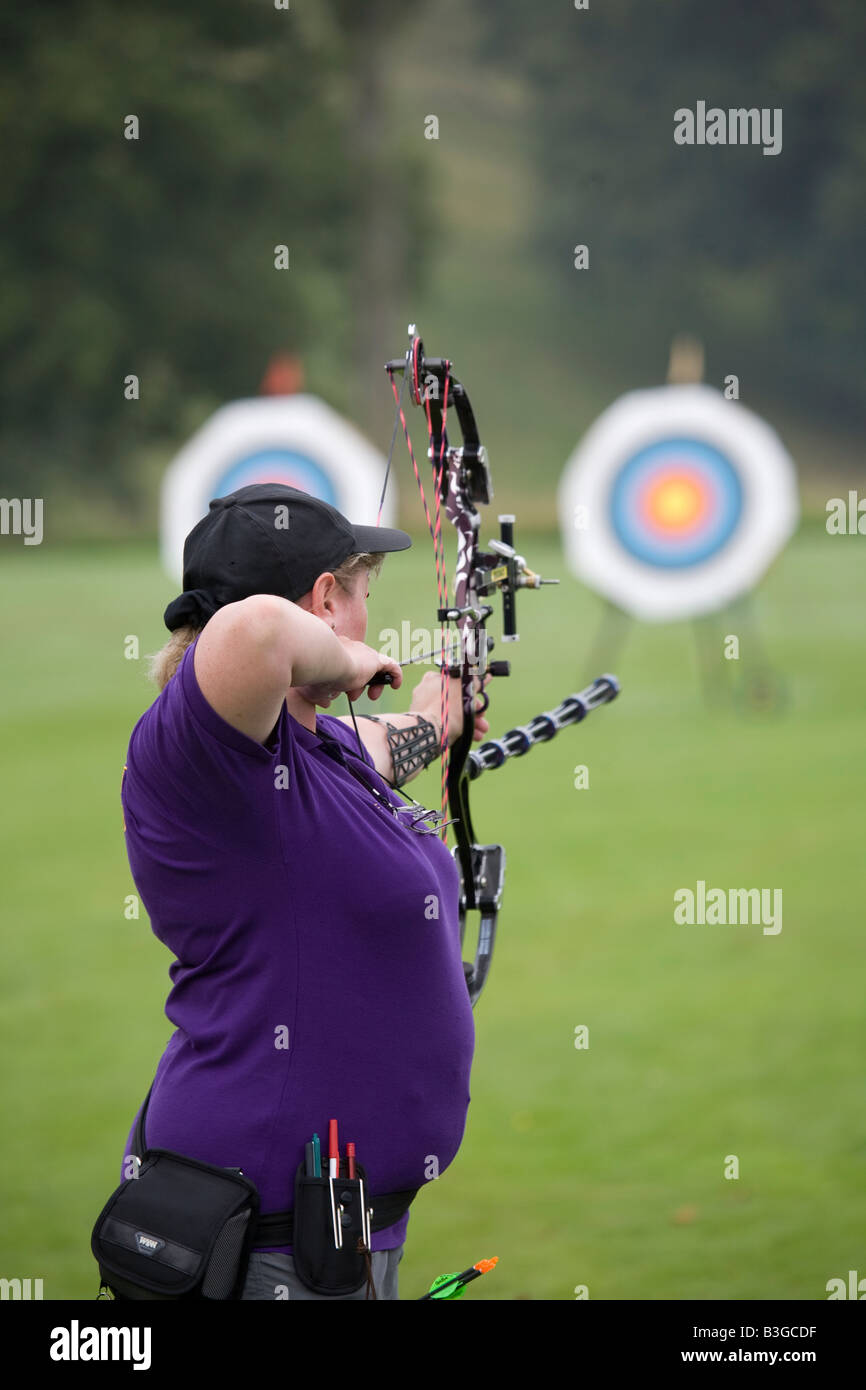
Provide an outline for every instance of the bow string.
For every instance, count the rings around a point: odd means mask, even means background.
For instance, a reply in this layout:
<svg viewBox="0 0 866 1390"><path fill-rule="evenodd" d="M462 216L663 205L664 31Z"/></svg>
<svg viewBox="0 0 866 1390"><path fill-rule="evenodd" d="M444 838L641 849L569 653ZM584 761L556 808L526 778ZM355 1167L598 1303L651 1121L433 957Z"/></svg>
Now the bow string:
<svg viewBox="0 0 866 1390"><path fill-rule="evenodd" d="M460 875L459 917L461 945L465 942L468 914L479 914L474 960L463 964L472 1007L477 1003L489 971L504 886L505 852L501 844L477 842L469 806L469 784L485 769L501 766L508 758L522 754L617 695L620 687L614 676L601 677L579 695L571 695L556 709L472 751L477 716L489 707L486 678L510 675L509 661L488 659L495 642L485 628L495 609L486 600L497 592L502 598L502 641L517 641L516 596L519 589L558 583L534 572L515 548L515 516L499 515L500 537L481 549L479 506L489 505L493 496L489 460L480 438L471 402L449 359L428 357L414 324L409 326L409 344L405 356L385 364L397 408L377 521L381 520L398 431L402 429L433 545L439 603L437 618L440 625L442 794L441 835L446 843L448 826L453 826L455 844L452 850ZM432 513L403 408L407 388L412 406L423 407L427 425L427 457L431 468ZM451 748L448 743L450 680L460 678L463 713L462 732ZM449 603L447 566L442 525L442 506L458 537L453 598ZM451 444L447 430L449 410L455 415L462 439L460 445ZM403 375L399 392L395 377Z"/></svg>
<svg viewBox="0 0 866 1390"><path fill-rule="evenodd" d="M468 759L474 739L476 717L490 705L484 677L509 675L509 662L488 660L493 641L485 627L494 610L485 599L497 591L503 596L503 640L516 641L515 598L517 587L547 583L529 569L514 549L514 516L500 516L500 539L483 552L479 543L480 517L478 506L490 504L493 493L488 457L480 438L471 402L449 359L428 357L414 325L410 325L407 354L385 365L396 404L396 415L379 513L380 519L398 431L402 428L434 550L441 631L442 838L447 841L447 825L453 825L455 844L452 851L460 872L460 933L464 942L468 913L480 914L474 963L463 962L473 1007L487 978L504 884L505 856L503 845L477 843L470 812ZM431 470L433 504L431 513L403 406L406 389L413 406L423 408L427 425L427 456ZM442 506L458 537L453 599L449 604L447 570L442 525ZM461 734L449 750L449 686L452 677L460 677L463 718ZM463 442L453 446L448 437L449 407L455 416ZM397 390L396 375L402 374L402 388Z"/></svg>

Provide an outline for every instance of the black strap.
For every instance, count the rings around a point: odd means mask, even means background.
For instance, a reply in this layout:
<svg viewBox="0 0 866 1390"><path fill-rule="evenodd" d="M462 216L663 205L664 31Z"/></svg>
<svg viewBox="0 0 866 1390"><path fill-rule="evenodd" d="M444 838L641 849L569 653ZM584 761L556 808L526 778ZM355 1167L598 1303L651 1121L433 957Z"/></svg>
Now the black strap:
<svg viewBox="0 0 866 1390"><path fill-rule="evenodd" d="M293 1211L259 1214L253 1239L254 1247L288 1244L293 1244ZM383 1230L397 1222L408 1210L419 1189L408 1189L394 1194L376 1195L371 1230L375 1232ZM142 1157L146 1149L144 1121L153 1087L152 1083L139 1114L133 1134L133 1146L137 1156Z"/></svg>
<svg viewBox="0 0 866 1390"><path fill-rule="evenodd" d="M383 1230L399 1221L406 1212L419 1189L410 1189L403 1192L385 1195L377 1195L371 1199L374 1203L374 1213L370 1228L372 1232ZM293 1244L293 1212L260 1214L256 1227L254 1240L255 1246Z"/></svg>
<svg viewBox="0 0 866 1390"><path fill-rule="evenodd" d="M320 730L317 735L321 742L321 751L342 767L374 797L392 816L396 815L397 807L352 764L347 761L347 755L361 762L366 770L369 766L352 750L344 748L335 736Z"/></svg>

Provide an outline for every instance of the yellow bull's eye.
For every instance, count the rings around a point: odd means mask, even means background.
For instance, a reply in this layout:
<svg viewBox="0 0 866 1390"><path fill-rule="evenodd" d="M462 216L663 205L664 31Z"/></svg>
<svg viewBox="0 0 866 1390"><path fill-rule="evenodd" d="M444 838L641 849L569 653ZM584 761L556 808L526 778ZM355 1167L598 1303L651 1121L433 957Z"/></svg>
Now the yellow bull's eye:
<svg viewBox="0 0 866 1390"><path fill-rule="evenodd" d="M684 477L668 476L655 483L649 491L646 504L648 514L652 521L666 530L678 530L693 526L706 509L706 497L704 489L694 480Z"/></svg>

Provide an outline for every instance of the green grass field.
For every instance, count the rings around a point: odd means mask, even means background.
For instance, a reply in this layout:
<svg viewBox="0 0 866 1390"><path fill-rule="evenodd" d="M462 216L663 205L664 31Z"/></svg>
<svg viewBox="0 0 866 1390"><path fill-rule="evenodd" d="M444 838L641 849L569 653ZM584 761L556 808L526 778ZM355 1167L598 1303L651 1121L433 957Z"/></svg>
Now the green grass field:
<svg viewBox="0 0 866 1390"><path fill-rule="evenodd" d="M863 966L864 542L804 527L755 596L756 628L788 692L782 712L761 715L703 695L692 626L633 627L612 666L624 687L619 701L477 784L472 802L478 837L505 842L509 866L492 978L476 1012L477 1048L466 1140L453 1166L415 1202L401 1275L401 1296L416 1298L435 1275L498 1254L500 1266L466 1295L476 1299L572 1299L579 1284L595 1299L826 1299L826 1280L866 1266ZM93 1299L99 1283L88 1243L93 1222L114 1186L127 1129L172 1029L162 1012L170 957L142 920L125 920L124 897L134 891L126 862L118 795L131 725L154 696L141 661L124 659L124 638L137 634L143 655L162 644L161 610L175 592L160 570L154 545L27 548L6 537L0 556L3 970L2 985L2 1276L43 1278L45 1298ZM560 588L522 596L512 679L494 683L491 722L496 733L556 703L600 672L587 664L602 618L602 605L566 575L555 536L520 539L533 567L564 578ZM783 889L783 930L674 924L673 893L702 879L708 886ZM371 598L369 638L407 617L423 626L436 603L429 543L388 562ZM704 627L719 686L740 677L754 648L734 614ZM741 663L723 661L722 636L741 634ZM433 771L412 789L435 802ZM738 1156L740 1178L725 1180L726 1155ZM589 788L575 789L575 765L589 767ZM574 1048L575 1027L589 1027L589 1049Z"/></svg>

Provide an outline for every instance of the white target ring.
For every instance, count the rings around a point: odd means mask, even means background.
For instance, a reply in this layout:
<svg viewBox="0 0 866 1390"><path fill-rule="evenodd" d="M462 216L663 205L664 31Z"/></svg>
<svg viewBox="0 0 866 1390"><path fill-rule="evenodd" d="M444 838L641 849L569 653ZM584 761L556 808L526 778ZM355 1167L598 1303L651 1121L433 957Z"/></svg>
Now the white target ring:
<svg viewBox="0 0 866 1390"><path fill-rule="evenodd" d="M559 513L566 558L576 576L633 616L650 621L681 619L717 610L754 586L794 531L800 514L794 465L776 433L755 414L706 385L685 385L628 393L601 415L568 459L559 488Z"/></svg>
<svg viewBox="0 0 866 1390"><path fill-rule="evenodd" d="M276 482L301 489L333 505L352 523L375 526L387 460L351 425L317 397L301 394L236 401L217 410L179 452L164 475L161 502L161 551L164 568L181 585L182 581L184 540L207 511L211 500L253 483ZM383 525L391 525L394 512L394 489L389 487L381 520Z"/></svg>

